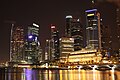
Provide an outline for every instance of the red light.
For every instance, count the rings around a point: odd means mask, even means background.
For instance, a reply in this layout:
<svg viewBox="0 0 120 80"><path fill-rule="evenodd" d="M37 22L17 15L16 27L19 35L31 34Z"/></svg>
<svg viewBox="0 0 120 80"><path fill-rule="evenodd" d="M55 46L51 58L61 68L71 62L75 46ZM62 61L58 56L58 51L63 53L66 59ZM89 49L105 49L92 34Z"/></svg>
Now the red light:
<svg viewBox="0 0 120 80"><path fill-rule="evenodd" d="M51 24L51 29L55 29L55 25Z"/></svg>
<svg viewBox="0 0 120 80"><path fill-rule="evenodd" d="M51 24L51 29L55 29L56 28L54 24Z"/></svg>
<svg viewBox="0 0 120 80"><path fill-rule="evenodd" d="M52 29L56 28L54 27L56 26L51 26Z"/></svg>

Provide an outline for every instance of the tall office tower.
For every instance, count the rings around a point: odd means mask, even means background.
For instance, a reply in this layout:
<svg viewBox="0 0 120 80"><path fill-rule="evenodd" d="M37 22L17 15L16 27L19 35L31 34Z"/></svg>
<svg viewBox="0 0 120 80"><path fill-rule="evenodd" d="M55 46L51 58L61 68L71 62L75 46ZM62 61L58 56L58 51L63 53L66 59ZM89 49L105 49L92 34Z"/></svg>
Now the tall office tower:
<svg viewBox="0 0 120 80"><path fill-rule="evenodd" d="M98 13L97 9L90 9L92 10L88 10L84 11L86 12L86 39L87 47L85 48L96 49L101 49L101 37L100 24L100 13Z"/></svg>
<svg viewBox="0 0 120 80"><path fill-rule="evenodd" d="M112 48L112 39L110 27L108 26L101 25L101 46L103 50L105 50L110 51Z"/></svg>
<svg viewBox="0 0 120 80"><path fill-rule="evenodd" d="M10 56L12 62L21 62L19 61L23 60L23 53L24 39L24 35L23 28L18 26L19 27L16 27L14 26L11 31L12 31L11 34L11 40L10 47L11 51L10 49L11 53Z"/></svg>
<svg viewBox="0 0 120 80"><path fill-rule="evenodd" d="M55 25L51 25L51 42L52 54L53 60L58 59L59 59L60 55L59 48L59 33L56 28Z"/></svg>
<svg viewBox="0 0 120 80"><path fill-rule="evenodd" d="M71 38L63 37L61 38L60 39L60 58L61 62L66 61L66 59L67 59L69 54L74 51L74 38Z"/></svg>
<svg viewBox="0 0 120 80"><path fill-rule="evenodd" d="M74 49L75 51L80 50L81 50L82 47L83 49L83 29L79 19L74 18L71 16L66 16L66 26L65 33L66 37L70 37L74 38Z"/></svg>
<svg viewBox="0 0 120 80"><path fill-rule="evenodd" d="M71 23L73 17L70 15L68 16L66 16L66 20L65 31L65 36L67 37L71 37L71 26L72 28Z"/></svg>
<svg viewBox="0 0 120 80"><path fill-rule="evenodd" d="M39 40L38 37L39 39L39 25L38 25L35 23L34 23L28 27L28 33L26 37L25 47L24 60L29 63L36 63L40 61L41 61L42 57L42 52Z"/></svg>
<svg viewBox="0 0 120 80"><path fill-rule="evenodd" d="M52 59L51 50L52 50L51 45L51 40L46 40L45 53L45 61L50 61Z"/></svg>

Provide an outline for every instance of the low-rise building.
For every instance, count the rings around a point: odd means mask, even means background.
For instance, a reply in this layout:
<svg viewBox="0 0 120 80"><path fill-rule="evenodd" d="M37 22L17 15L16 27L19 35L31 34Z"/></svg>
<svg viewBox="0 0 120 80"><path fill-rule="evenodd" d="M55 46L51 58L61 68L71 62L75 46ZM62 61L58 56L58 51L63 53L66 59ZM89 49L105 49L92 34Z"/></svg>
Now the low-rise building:
<svg viewBox="0 0 120 80"><path fill-rule="evenodd" d="M64 37L60 38L60 62L66 62L69 54L74 51L74 39L72 38L71 38Z"/></svg>
<svg viewBox="0 0 120 80"><path fill-rule="evenodd" d="M102 57L101 52L100 52L95 49L91 50L89 49L83 49L78 51L72 52L70 53L68 59L69 64L70 63L74 63L73 64L75 63L82 64L88 64L99 63L102 59Z"/></svg>

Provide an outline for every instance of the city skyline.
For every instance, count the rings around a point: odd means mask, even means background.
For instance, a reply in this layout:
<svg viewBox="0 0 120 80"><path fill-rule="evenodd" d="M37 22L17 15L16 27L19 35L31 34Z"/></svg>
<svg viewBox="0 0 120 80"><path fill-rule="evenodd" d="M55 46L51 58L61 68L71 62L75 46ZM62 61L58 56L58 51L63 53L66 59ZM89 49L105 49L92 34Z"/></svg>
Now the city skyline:
<svg viewBox="0 0 120 80"><path fill-rule="evenodd" d="M1 26L3 26L0 32L0 36L2 37L4 33L5 34L3 38L3 39L0 40L1 44L0 49L0 55L1 53L0 61L4 61L9 60L9 40L11 23L8 22L11 21L16 21L17 24L26 27L31 23L34 21L38 23L39 25L40 23L40 41L44 47L45 43L45 40L50 38L50 25L52 23L58 26L58 28L60 31L62 37L64 34L65 26L64 28L65 24L64 25L65 21L65 16L69 14L77 16L79 16L81 20L82 24L84 24L85 27L85 11L86 9L90 9L91 4L89 0L83 1L77 1L73 3L71 2L73 1L71 1L67 3L67 1L60 2L60 4L64 3L64 4L61 8L59 4L57 9L56 7L55 9L57 2L53 0L53 4L51 0L50 4L51 3L51 5L48 3L47 3L43 1L43 3L49 4L50 8L46 7L45 9L40 9L42 10L46 10L42 12L44 12L47 13L46 15L43 13L39 15L38 13L39 13L43 11L38 12L39 9L36 9L38 5L36 4L33 5L33 6L35 5L35 7L30 6L33 4L31 3L33 2L29 2L29 6L30 8L27 8L19 11L23 12L22 14L18 14L17 9L21 9L23 8L18 5L15 9L14 7L17 5L14 5L6 3L10 6L9 10L4 4L2 11L3 11L2 15L0 15L1 19L0 24L1 22ZM104 17L103 20L105 24L105 25L109 25L112 26L109 24L113 24L109 22L112 22L110 21L104 21ZM25 11L27 10L28 10L29 11L27 13L26 11L24 16L24 10ZM105 11L103 10L101 10L101 7L100 9L102 14L103 15L102 11ZM86 5L90 5L88 7L84 6ZM83 6L83 8L79 7L82 6ZM24 17L26 17L25 21L24 18ZM49 28L49 29L46 30L46 28ZM72 6L69 4L73 4ZM34 14L34 10L35 8L35 12ZM25 7L25 5L22 6ZM68 7L65 6L69 5L68 6ZM50 11L50 14L47 14L49 13ZM108 14L107 11L106 14ZM29 10L27 9L30 9L31 10ZM60 9L62 10L57 10ZM11 14L8 13L10 12ZM110 14L113 15L115 14ZM41 16L44 15L43 17ZM21 16L23 17L18 17ZM35 3L37 3L36 1ZM14 12L15 10L15 14ZM33 10L33 14L32 12ZM106 16L105 14L104 16ZM6 55L6 59L5 57ZM21 3L22 5L22 2ZM6 11L7 10L9 11ZM32 14L29 14L30 13ZM57 13L59 14L56 14ZM51 20L48 20L49 19Z"/></svg>

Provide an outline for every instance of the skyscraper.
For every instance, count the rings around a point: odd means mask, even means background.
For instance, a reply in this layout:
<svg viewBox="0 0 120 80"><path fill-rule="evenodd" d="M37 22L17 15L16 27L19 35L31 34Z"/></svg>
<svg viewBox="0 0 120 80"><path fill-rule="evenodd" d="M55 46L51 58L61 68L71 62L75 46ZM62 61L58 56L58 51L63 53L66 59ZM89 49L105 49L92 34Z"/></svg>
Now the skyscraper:
<svg viewBox="0 0 120 80"><path fill-rule="evenodd" d="M68 16L66 16L66 20L65 31L65 36L67 37L71 37L71 26L72 28L71 22L73 17L70 15Z"/></svg>
<svg viewBox="0 0 120 80"><path fill-rule="evenodd" d="M60 55L59 48L59 32L57 30L55 25L51 25L51 44L52 52L51 50L52 54L53 60L58 59L59 59Z"/></svg>
<svg viewBox="0 0 120 80"><path fill-rule="evenodd" d="M19 27L13 26L12 30L10 31L12 31L11 34L11 43L9 44L11 44L10 48L11 50L10 57L12 62L21 62L19 61L23 60L23 53L24 39L24 31L22 27L18 26Z"/></svg>
<svg viewBox="0 0 120 80"><path fill-rule="evenodd" d="M26 37L26 40L24 48L25 46L24 59L24 60L29 63L35 63L39 62L42 57L42 52L40 44L38 34L39 36L39 25L38 25L35 23L34 23L28 27L28 33Z"/></svg>
<svg viewBox="0 0 120 80"><path fill-rule="evenodd" d="M70 15L68 16L66 16L66 24L65 33L66 37L67 37L71 38L69 37L74 38L74 49L75 51L80 50L81 50L82 47L83 49L83 29L79 19L75 18L74 18Z"/></svg>
<svg viewBox="0 0 120 80"><path fill-rule="evenodd" d="M45 53L45 61L50 61L52 58L51 52L52 50L51 44L51 40L46 40Z"/></svg>
<svg viewBox="0 0 120 80"><path fill-rule="evenodd" d="M86 41L87 45L86 48L97 49L101 49L101 38L100 25L100 13L96 10L98 9L90 9L92 10L88 10L84 11L86 12Z"/></svg>

